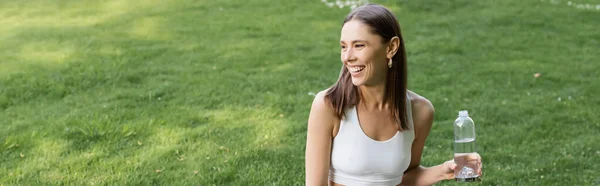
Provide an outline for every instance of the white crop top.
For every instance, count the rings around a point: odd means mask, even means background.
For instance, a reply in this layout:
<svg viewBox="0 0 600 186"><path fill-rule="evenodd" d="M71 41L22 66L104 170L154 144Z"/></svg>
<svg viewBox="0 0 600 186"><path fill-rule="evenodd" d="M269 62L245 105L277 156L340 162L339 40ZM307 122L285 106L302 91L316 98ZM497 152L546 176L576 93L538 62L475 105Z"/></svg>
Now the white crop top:
<svg viewBox="0 0 600 186"><path fill-rule="evenodd" d="M407 117L409 129L402 132L398 132L391 138L385 141L376 141L366 135L363 131L359 123L355 106L345 111L345 118L341 120L338 133L334 139L332 144L331 163L329 174L329 180L341 185L352 186L388 186L400 184L404 172L409 166L411 159L411 149L414 138L412 112L410 100L407 96Z"/></svg>

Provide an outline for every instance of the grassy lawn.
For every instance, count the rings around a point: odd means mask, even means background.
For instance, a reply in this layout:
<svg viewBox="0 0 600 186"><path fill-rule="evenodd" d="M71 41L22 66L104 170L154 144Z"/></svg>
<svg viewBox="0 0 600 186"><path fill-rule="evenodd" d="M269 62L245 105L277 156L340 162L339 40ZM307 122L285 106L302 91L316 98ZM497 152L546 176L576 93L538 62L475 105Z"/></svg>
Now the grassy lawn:
<svg viewBox="0 0 600 186"><path fill-rule="evenodd" d="M0 185L303 185L306 124L313 94L335 83L341 66L338 41L341 23L349 8L330 8L320 1L218 0L135 1L131 0L88 1L65 0L56 2L47 0L17 1L0 0ZM436 118L424 151L422 165L431 166L452 158L452 123L460 109L467 109L476 123L479 149L484 161L484 176L481 185L600 185L600 153L600 82L600 9L579 8L564 1L536 0L471 1L465 0L374 0L392 9L399 19L407 47L410 89L428 98L436 109ZM586 0L578 3L600 5L600 0ZM447 181L437 185L465 185Z"/></svg>

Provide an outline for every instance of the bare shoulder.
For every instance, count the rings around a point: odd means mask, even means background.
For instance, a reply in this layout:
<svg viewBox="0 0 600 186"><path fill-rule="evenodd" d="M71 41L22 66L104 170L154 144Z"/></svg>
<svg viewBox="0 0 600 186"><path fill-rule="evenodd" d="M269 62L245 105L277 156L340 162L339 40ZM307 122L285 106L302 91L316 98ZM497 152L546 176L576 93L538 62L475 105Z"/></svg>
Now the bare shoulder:
<svg viewBox="0 0 600 186"><path fill-rule="evenodd" d="M413 118L414 124L417 129L422 128L430 128L432 124L434 117L435 110L432 104L429 100L424 97L417 94L411 91L407 91L410 96L411 104L412 104Z"/></svg>
<svg viewBox="0 0 600 186"><path fill-rule="evenodd" d="M409 94L413 109L413 113L422 113L425 115L429 114L433 114L434 110L433 104L426 98L411 91L407 91Z"/></svg>
<svg viewBox="0 0 600 186"><path fill-rule="evenodd" d="M335 121L337 117L335 113L335 109L333 107L327 99L326 94L327 90L323 90L316 94L312 104L309 119L309 127L312 125L318 125L318 128L332 130L334 127Z"/></svg>
<svg viewBox="0 0 600 186"><path fill-rule="evenodd" d="M327 113L334 114L334 109L333 107L327 99L326 94L327 90L322 90L316 94L312 104L311 110L318 110L318 111Z"/></svg>

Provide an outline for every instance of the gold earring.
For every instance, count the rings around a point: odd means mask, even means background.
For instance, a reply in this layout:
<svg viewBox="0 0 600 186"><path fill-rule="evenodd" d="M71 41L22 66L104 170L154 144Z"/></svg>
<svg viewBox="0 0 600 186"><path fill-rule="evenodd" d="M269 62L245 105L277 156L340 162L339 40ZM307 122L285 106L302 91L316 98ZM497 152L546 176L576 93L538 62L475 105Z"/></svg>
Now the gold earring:
<svg viewBox="0 0 600 186"><path fill-rule="evenodd" d="M388 67L391 68L392 66L392 59L390 58L388 62Z"/></svg>

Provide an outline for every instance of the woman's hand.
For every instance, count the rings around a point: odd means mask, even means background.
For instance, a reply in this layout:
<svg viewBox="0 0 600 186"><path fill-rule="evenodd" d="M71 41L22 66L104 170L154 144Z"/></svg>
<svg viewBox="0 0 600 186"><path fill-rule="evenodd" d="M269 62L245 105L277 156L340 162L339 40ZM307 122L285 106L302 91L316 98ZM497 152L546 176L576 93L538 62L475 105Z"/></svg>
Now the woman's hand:
<svg viewBox="0 0 600 186"><path fill-rule="evenodd" d="M456 167L457 166L454 160L449 160L445 162L444 162L441 167L443 168L443 174L444 179L449 180L450 180L455 178L454 174L454 170Z"/></svg>
<svg viewBox="0 0 600 186"><path fill-rule="evenodd" d="M443 177L448 180L450 180L455 179L455 175L454 173L457 166L457 164L453 161L455 160L448 160L441 165L443 173ZM481 177L482 175L482 164L481 157L478 153L474 153L472 154L466 155L466 160L467 164L474 165L476 165L477 169L476 173Z"/></svg>

